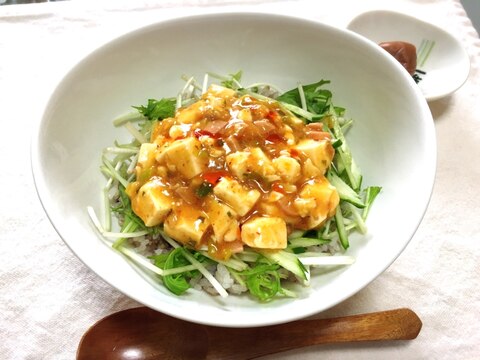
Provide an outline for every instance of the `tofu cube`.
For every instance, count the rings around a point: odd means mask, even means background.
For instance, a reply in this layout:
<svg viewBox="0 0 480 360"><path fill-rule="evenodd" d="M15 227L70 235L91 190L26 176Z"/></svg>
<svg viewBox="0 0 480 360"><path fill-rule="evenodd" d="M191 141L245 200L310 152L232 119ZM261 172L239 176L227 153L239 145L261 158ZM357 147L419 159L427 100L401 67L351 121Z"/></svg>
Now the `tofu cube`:
<svg viewBox="0 0 480 360"><path fill-rule="evenodd" d="M172 238L188 246L195 247L201 242L203 236L210 225L210 222L203 212L193 207L185 206L174 209L164 222L164 231Z"/></svg>
<svg viewBox="0 0 480 360"><path fill-rule="evenodd" d="M252 115L250 109L246 108L241 110L240 110L237 115L237 118L245 122L252 122Z"/></svg>
<svg viewBox="0 0 480 360"><path fill-rule="evenodd" d="M137 178L139 178L141 173L145 170L152 167L155 163L155 156L157 145L153 143L143 143L140 147L137 160L136 171Z"/></svg>
<svg viewBox="0 0 480 360"><path fill-rule="evenodd" d="M187 136L188 132L191 130L191 124L181 124L177 125L172 125L169 130L169 136L173 139L183 138Z"/></svg>
<svg viewBox="0 0 480 360"><path fill-rule="evenodd" d="M308 181L302 188L299 194L299 199L293 202L299 213L300 214L307 219L307 225L309 229L315 228L324 222L329 217L333 216L340 200L336 188L330 184L328 180L324 177ZM315 202L315 206L313 207L312 199Z"/></svg>
<svg viewBox="0 0 480 360"><path fill-rule="evenodd" d="M179 110L176 115L177 122L181 124L192 124L200 120L203 116L205 101L200 100L188 107Z"/></svg>
<svg viewBox="0 0 480 360"><path fill-rule="evenodd" d="M209 196L205 202L206 213L212 226L215 238L218 242L224 241L229 242L239 239L240 230L239 228L239 224L236 218L237 214L233 209L217 200L213 196Z"/></svg>
<svg viewBox="0 0 480 360"><path fill-rule="evenodd" d="M303 164L302 168L302 172L303 176L307 179L315 178L323 175L324 174L319 168L314 165L312 161L308 157Z"/></svg>
<svg viewBox="0 0 480 360"><path fill-rule="evenodd" d="M241 232L241 238L244 243L252 248L273 249L285 249L287 246L287 229L285 221L281 218L277 217L256 217L249 220L242 225Z"/></svg>
<svg viewBox="0 0 480 360"><path fill-rule="evenodd" d="M172 208L173 200L167 195L165 186L156 179L155 178L142 185L136 194L132 194L131 198L133 211L143 220L146 226L155 226L162 223Z"/></svg>
<svg viewBox="0 0 480 360"><path fill-rule="evenodd" d="M248 161L250 154L249 152L239 151L227 155L226 159L227 165L232 174L237 178L242 179L244 174L248 172Z"/></svg>
<svg viewBox="0 0 480 360"><path fill-rule="evenodd" d="M250 190L241 185L239 182L233 179L222 177L218 183L214 187L213 191L216 196L232 208L241 216L246 215L253 207L261 195L259 191L254 189Z"/></svg>
<svg viewBox="0 0 480 360"><path fill-rule="evenodd" d="M298 180L301 172L301 167L298 161L291 157L282 155L277 158L273 159L272 163L276 170L283 180L289 183L293 183Z"/></svg>
<svg viewBox="0 0 480 360"><path fill-rule="evenodd" d="M226 99L235 96L235 90L221 86L216 84L213 84L209 86L207 93L207 95L214 95L214 96Z"/></svg>
<svg viewBox="0 0 480 360"><path fill-rule="evenodd" d="M228 155L226 159L227 165L234 176L241 179L248 174L257 174L269 181L274 181L279 179L271 160L266 155L260 148L253 148L249 151L238 151Z"/></svg>
<svg viewBox="0 0 480 360"><path fill-rule="evenodd" d="M201 143L194 137L184 139L177 140L162 148L163 151L157 156L157 161L161 162L164 161L169 169L174 169L181 173L185 178L190 179L203 172L207 166L205 159L198 156L201 149Z"/></svg>
<svg viewBox="0 0 480 360"><path fill-rule="evenodd" d="M318 141L310 139L306 139L301 141L296 145L295 149L303 154L312 161L313 165L315 165L324 174L329 167L335 153L333 148L329 140Z"/></svg>
<svg viewBox="0 0 480 360"><path fill-rule="evenodd" d="M253 170L257 172L263 176L267 176L275 174L275 169L271 161L263 151L259 148L252 148L250 151L251 155L249 161L251 166Z"/></svg>

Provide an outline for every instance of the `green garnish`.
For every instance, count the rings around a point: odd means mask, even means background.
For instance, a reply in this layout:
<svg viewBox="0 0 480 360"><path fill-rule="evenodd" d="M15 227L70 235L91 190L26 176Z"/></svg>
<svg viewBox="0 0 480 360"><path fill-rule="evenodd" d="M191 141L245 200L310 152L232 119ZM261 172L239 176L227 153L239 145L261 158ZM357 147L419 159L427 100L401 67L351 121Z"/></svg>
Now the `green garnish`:
<svg viewBox="0 0 480 360"><path fill-rule="evenodd" d="M321 80L318 82L307 85L303 85L301 88L303 89L304 101L302 101L302 97L298 87L286 92L278 97L275 100L303 108L304 103L307 111L317 114L323 114L329 106L329 102L333 94L329 91L320 87L331 82L327 80Z"/></svg>
<svg viewBox="0 0 480 360"><path fill-rule="evenodd" d="M264 302L271 300L281 289L280 281L280 277L278 272L279 266L275 264L257 264L254 268L242 271L238 274L246 276L245 283L251 294Z"/></svg>
<svg viewBox="0 0 480 360"><path fill-rule="evenodd" d="M230 77L227 79L222 81L221 84L223 86L227 88L234 89L238 89L239 86L238 85L241 79L242 75L242 71L241 70L236 73L233 74L229 74Z"/></svg>
<svg viewBox="0 0 480 360"><path fill-rule="evenodd" d="M166 254L160 254L152 257L156 266L164 270L187 266L191 264L184 256L184 248L179 247ZM176 274L163 276L163 281L166 287L173 293L177 295L181 295L190 288L189 279L197 275L199 271L195 270Z"/></svg>
<svg viewBox="0 0 480 360"><path fill-rule="evenodd" d="M365 194L366 192L365 199L365 206L363 210L362 217L365 220L367 217L371 206L376 197L380 192L382 188L377 186L371 186L366 189Z"/></svg>
<svg viewBox="0 0 480 360"><path fill-rule="evenodd" d="M132 106L136 109L142 114L150 120L160 120L171 117L175 116L176 103L176 99L168 98L163 98L159 100L152 99L148 99L147 106Z"/></svg>
<svg viewBox="0 0 480 360"><path fill-rule="evenodd" d="M206 181L205 181L200 184L200 186L196 189L195 194L200 198L202 198L208 195L209 193L213 191L213 185L210 183Z"/></svg>

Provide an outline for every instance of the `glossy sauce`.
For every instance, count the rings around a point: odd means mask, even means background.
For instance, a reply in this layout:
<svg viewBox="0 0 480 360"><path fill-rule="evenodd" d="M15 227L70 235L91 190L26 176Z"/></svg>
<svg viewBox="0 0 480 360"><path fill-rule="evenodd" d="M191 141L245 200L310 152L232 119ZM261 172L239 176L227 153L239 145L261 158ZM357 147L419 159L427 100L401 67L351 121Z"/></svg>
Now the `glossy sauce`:
<svg viewBox="0 0 480 360"><path fill-rule="evenodd" d="M213 85L198 102L177 111L175 118L164 119L156 124L152 132L150 143L142 145L136 170L137 180L127 187L134 211L149 226L164 224L164 230L175 239L195 248L206 248L210 254L219 258L227 258L233 253L241 251L244 245L261 248L280 249L286 247L286 235L295 228L304 229L317 228L333 215L339 199L335 188L329 184L324 175L334 155L329 134L323 131L321 123L306 125L274 101L263 101L248 95L238 95L232 90ZM272 227L267 226L269 221L257 221L261 218L272 218ZM158 188L150 192L149 187Z"/></svg>

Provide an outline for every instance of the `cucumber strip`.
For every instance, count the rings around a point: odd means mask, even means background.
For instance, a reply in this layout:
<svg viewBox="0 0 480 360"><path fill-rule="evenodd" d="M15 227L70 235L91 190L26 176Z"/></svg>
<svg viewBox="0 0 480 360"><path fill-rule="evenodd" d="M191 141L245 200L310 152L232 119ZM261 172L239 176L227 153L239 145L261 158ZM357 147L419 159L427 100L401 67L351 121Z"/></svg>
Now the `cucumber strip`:
<svg viewBox="0 0 480 360"><path fill-rule="evenodd" d="M247 265L244 261L237 259L231 258L227 260L220 260L213 257L208 254L208 252L204 251L199 251L199 253L208 258L216 262L224 265L229 268L233 269L237 271L242 271L248 268L248 263Z"/></svg>
<svg viewBox="0 0 480 360"><path fill-rule="evenodd" d="M333 186L335 186L341 199L346 201L360 208L364 208L365 205L357 192L355 191L337 175L336 175L334 171L327 171L327 178Z"/></svg>
<svg viewBox="0 0 480 360"><path fill-rule="evenodd" d="M234 255L234 257L242 261L247 262L256 262L258 259L260 254L252 252L248 252L244 251L245 252L239 253Z"/></svg>
<svg viewBox="0 0 480 360"><path fill-rule="evenodd" d="M342 131L340 125L336 116L332 114L329 119L332 123L333 132L336 139L342 140L342 144L336 149L336 153L341 159L343 165L347 174L352 187L355 190L359 190L361 185L362 176L353 158L349 147Z"/></svg>
<svg viewBox="0 0 480 360"><path fill-rule="evenodd" d="M356 207L350 203L345 204L349 209L350 210L353 217L354 221L356 224L358 229L362 234L366 234L367 230L367 228L364 220Z"/></svg>
<svg viewBox="0 0 480 360"><path fill-rule="evenodd" d="M307 247L311 246L329 244L331 240L308 238L300 237L302 238L297 238L289 240L289 243L288 248L292 249L300 247Z"/></svg>
<svg viewBox="0 0 480 360"><path fill-rule="evenodd" d="M288 236L288 240L289 240L297 238L302 238L306 231L300 230L295 230Z"/></svg>
<svg viewBox="0 0 480 360"><path fill-rule="evenodd" d="M371 186L366 189L365 202L366 205L363 210L362 217L365 221L367 217L371 206L376 197L380 192L382 188L377 186Z"/></svg>
<svg viewBox="0 0 480 360"><path fill-rule="evenodd" d="M337 231L339 238L341 244L344 249L346 249L349 247L349 243L347 231L345 227L343 217L340 206L337 206L336 212L334 216L336 224Z"/></svg>
<svg viewBox="0 0 480 360"><path fill-rule="evenodd" d="M269 260L275 263L288 270L306 282L308 279L307 270L305 267L295 254L281 250L274 252L265 251L259 250L259 252Z"/></svg>

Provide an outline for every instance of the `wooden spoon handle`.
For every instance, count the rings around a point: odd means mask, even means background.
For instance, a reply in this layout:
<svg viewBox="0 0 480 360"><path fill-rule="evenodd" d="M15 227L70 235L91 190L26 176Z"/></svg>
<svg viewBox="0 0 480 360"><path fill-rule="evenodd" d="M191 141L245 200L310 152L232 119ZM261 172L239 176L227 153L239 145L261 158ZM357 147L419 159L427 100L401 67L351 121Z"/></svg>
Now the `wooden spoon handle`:
<svg viewBox="0 0 480 360"><path fill-rule="evenodd" d="M224 346L220 347L209 353L208 359L235 359L235 353L240 347L243 351L242 356L249 359L311 345L365 341L394 340L408 340L416 338L422 326L421 320L412 310L404 308L393 310L328 319L298 321L285 324L249 329L230 329L206 327L211 341L223 341Z"/></svg>

